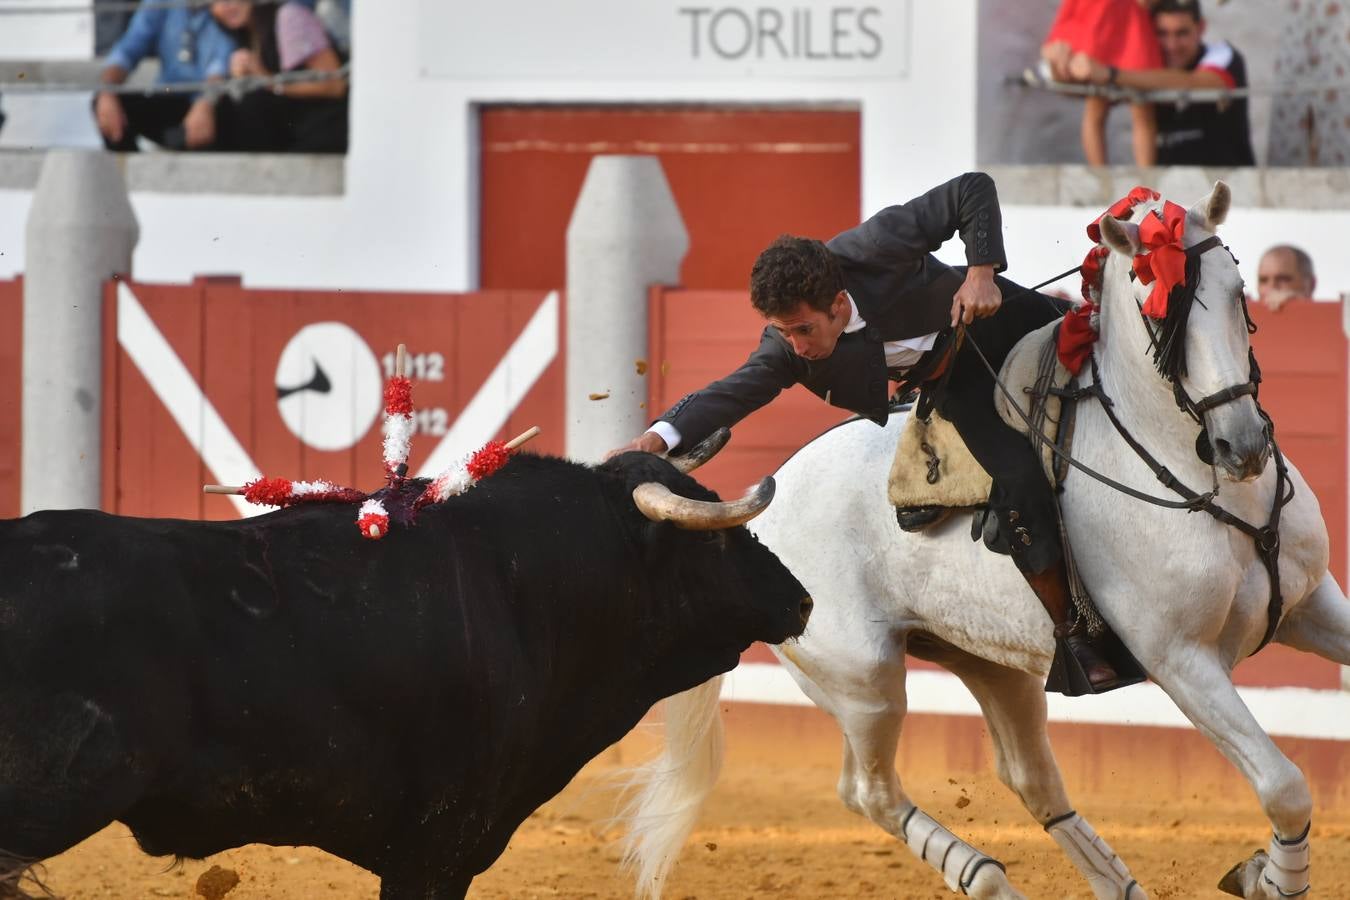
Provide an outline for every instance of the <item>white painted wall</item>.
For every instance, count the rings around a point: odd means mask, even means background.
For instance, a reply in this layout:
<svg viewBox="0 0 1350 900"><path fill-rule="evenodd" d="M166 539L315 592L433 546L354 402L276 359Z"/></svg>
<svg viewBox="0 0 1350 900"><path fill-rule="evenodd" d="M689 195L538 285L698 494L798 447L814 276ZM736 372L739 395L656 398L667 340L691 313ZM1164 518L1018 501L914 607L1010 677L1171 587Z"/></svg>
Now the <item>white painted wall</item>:
<svg viewBox="0 0 1350 900"><path fill-rule="evenodd" d="M420 50L427 21L422 3L354 3L353 26L356 67L352 100L352 147L347 160L345 197L320 199L137 193L131 198L143 232L134 262L137 278L179 282L200 273L238 272L250 286L401 290L465 290L476 283L475 105L505 102L598 102L851 103L863 110L863 204L868 211L909 197L974 164L975 0L942 4L881 0L889 12L911 16L910 76L814 78L800 65L795 76L774 75L631 80L611 76L582 81L540 76L531 80L442 78L427 74ZM0 278L21 272L26 191L0 191ZM606 29L603 21L575 21L576 29ZM640 47L628 56L635 72L643 71ZM634 36L616 33L608 41L641 44Z"/></svg>
<svg viewBox="0 0 1350 900"><path fill-rule="evenodd" d="M0 59L61 60L88 59L93 46L93 17L91 0L20 0L20 3L6 2L6 10L33 9L34 13L21 15L11 11L0 13ZM82 6L85 11L73 11Z"/></svg>

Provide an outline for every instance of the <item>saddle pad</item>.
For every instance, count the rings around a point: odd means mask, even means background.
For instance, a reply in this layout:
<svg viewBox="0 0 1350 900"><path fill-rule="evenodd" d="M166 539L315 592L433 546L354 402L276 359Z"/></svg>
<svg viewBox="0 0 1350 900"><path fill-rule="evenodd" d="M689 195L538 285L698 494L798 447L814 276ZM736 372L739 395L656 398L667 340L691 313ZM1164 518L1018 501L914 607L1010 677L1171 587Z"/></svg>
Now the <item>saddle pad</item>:
<svg viewBox="0 0 1350 900"><path fill-rule="evenodd" d="M973 457L953 425L934 411L927 422L912 414L907 418L902 430L889 478L888 493L891 503L897 507L936 506L955 508L980 506L987 503L992 483L991 478Z"/></svg>
<svg viewBox="0 0 1350 900"><path fill-rule="evenodd" d="M1023 414L1031 419L1032 394L1045 353L1054 353L1055 330L1060 320L1056 320L1028 333L1013 346L1000 371L1000 378L1009 393L1016 399ZM994 389L994 404L1000 415L1009 426L1031 439L1028 424L1013 408L1007 397L996 385ZM1051 395L1046 398L1044 432L1052 440L1058 441L1062 407L1062 400L1059 396ZM1056 355L1053 366L1052 382L1055 387L1065 387L1072 379L1072 375L1058 360ZM1054 484L1054 453L1047 447L1042 447L1042 459L1047 476Z"/></svg>

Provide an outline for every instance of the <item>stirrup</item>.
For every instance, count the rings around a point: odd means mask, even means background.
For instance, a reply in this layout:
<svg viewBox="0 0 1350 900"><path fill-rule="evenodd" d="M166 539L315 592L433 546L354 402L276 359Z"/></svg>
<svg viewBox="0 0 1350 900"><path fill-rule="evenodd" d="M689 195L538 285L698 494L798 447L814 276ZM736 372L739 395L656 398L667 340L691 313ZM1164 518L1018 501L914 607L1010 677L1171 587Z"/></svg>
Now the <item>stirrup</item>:
<svg viewBox="0 0 1350 900"><path fill-rule="evenodd" d="M1147 673L1114 633L1109 628L1096 638L1090 639L1096 653L1115 670L1117 677L1103 684L1093 686L1068 642L1068 635L1056 638L1056 651L1046 682L1045 691L1059 693L1069 696L1099 694L1147 680Z"/></svg>

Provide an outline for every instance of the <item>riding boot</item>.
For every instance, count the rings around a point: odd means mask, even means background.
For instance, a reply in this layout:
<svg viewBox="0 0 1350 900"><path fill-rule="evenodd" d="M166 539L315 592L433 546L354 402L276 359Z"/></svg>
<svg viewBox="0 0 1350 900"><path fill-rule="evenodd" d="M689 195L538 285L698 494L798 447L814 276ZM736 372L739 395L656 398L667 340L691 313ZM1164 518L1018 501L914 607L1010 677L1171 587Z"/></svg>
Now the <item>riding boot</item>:
<svg viewBox="0 0 1350 900"><path fill-rule="evenodd" d="M1057 656L1066 652L1072 656L1088 683L1088 690L1073 690L1071 685L1064 687L1047 687L1070 695L1105 692L1135 681L1121 679L1113 665L1100 653L1084 624L1071 622L1072 606L1064 563L1062 558L1041 573L1022 573L1052 619L1057 644Z"/></svg>

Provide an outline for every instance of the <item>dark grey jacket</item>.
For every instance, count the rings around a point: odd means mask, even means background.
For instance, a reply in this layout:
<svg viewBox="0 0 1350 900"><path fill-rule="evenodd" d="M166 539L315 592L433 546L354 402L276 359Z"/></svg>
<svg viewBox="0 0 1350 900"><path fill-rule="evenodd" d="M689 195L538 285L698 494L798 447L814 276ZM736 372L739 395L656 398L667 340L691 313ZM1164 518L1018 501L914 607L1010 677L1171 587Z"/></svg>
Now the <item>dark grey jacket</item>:
<svg viewBox="0 0 1350 900"><path fill-rule="evenodd" d="M721 426L730 426L775 398L780 391L799 382L826 401L885 425L888 375L882 343L930 334L949 326L952 298L963 282L963 276L931 255L954 234L960 232L969 266L993 264L998 271L1006 268L999 206L994 181L984 173L966 173L904 204L885 208L860 225L836 236L826 244L840 262L847 288L868 327L841 336L830 358L812 361L799 357L774 329L765 327L759 346L742 366L726 377L682 398L658 419L669 422L681 433L681 450L693 446Z"/></svg>

